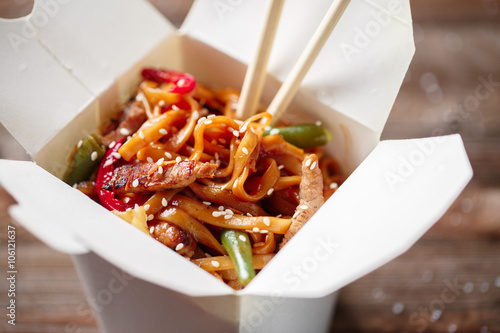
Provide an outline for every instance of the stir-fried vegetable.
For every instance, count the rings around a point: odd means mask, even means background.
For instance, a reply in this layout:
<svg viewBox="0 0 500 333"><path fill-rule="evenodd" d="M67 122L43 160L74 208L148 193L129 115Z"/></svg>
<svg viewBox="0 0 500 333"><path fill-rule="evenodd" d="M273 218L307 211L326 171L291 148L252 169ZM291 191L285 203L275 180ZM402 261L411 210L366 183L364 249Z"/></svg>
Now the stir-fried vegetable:
<svg viewBox="0 0 500 333"><path fill-rule="evenodd" d="M115 192L103 188L103 185L112 178L115 164L121 157L118 153L119 148L122 147L123 139L118 142L110 149L106 153L102 161L97 175L96 184L97 193L100 201L103 206L110 210L124 211L135 206L135 204L142 205L148 198L142 195L137 195L134 197L129 197L126 202L115 197Z"/></svg>
<svg viewBox="0 0 500 333"><path fill-rule="evenodd" d="M255 271L253 267L252 248L248 234L242 231L231 229L224 229L221 234L222 243L227 252L234 263L239 280L242 285L245 286L255 277Z"/></svg>
<svg viewBox="0 0 500 333"><path fill-rule="evenodd" d="M281 135L286 141L298 147L303 148L308 148L325 145L331 140L332 136L329 130L324 127L320 125L314 124L301 124L297 125L283 127L267 128L263 135L277 134Z"/></svg>
<svg viewBox="0 0 500 333"><path fill-rule="evenodd" d="M81 140L73 157L69 171L66 177L66 183L72 185L89 179L92 174L99 164L106 152L105 147L101 144L100 139L96 134L89 134L88 136Z"/></svg>
<svg viewBox="0 0 500 333"><path fill-rule="evenodd" d="M165 83L173 83L175 86L170 89L169 92L183 94L189 93L195 88L196 82L193 76L187 73L174 71L170 70L158 70L147 68L142 71L142 75L144 79L157 82L158 84Z"/></svg>

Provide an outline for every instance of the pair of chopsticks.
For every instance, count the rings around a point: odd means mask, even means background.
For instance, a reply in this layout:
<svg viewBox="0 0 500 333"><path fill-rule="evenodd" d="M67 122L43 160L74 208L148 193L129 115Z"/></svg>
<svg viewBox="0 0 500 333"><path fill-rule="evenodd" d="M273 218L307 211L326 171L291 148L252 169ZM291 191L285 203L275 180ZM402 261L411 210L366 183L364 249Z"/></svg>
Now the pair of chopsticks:
<svg viewBox="0 0 500 333"><path fill-rule="evenodd" d="M302 81L350 2L350 0L334 0L312 37L288 76L273 99L267 110L273 117L273 126L278 121L295 95ZM248 67L243 85L242 91L236 114L237 118L242 119L246 119L255 113L258 107L263 88L266 75L267 64L278 25L279 20L283 6L285 0L268 0L268 4L260 36L260 40L252 61Z"/></svg>

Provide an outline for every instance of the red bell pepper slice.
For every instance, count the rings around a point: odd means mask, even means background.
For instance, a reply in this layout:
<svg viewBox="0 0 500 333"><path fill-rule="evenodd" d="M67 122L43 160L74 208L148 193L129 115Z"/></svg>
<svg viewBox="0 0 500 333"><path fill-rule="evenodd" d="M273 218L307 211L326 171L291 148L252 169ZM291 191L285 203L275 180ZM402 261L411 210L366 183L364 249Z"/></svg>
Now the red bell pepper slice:
<svg viewBox="0 0 500 333"><path fill-rule="evenodd" d="M191 75L187 73L169 70L157 70L150 68L145 68L141 73L144 79L157 82L158 84L165 83L172 83L176 86L168 90L169 92L182 94L186 94L192 91L195 87L196 83L195 78Z"/></svg>
<svg viewBox="0 0 500 333"><path fill-rule="evenodd" d="M148 196L142 195L136 195L133 197L129 197L129 202L116 198L115 197L115 192L103 188L103 185L109 181L113 176L115 164L120 158L116 154L123 143L123 138L110 149L106 153L101 163L97 174L96 185L97 194L102 205L109 210L125 211L129 208L133 208L136 204L141 205L148 200Z"/></svg>

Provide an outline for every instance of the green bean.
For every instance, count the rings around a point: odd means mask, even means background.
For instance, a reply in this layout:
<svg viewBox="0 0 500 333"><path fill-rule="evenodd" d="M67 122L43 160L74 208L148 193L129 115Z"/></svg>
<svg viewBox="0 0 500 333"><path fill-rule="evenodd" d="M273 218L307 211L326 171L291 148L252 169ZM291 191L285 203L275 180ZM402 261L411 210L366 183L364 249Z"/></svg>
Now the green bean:
<svg viewBox="0 0 500 333"><path fill-rule="evenodd" d="M252 247L247 232L231 229L224 229L221 233L221 237L222 243L226 251L227 251L235 266L239 281L245 287L255 276L255 271L253 267Z"/></svg>
<svg viewBox="0 0 500 333"><path fill-rule="evenodd" d="M266 129L264 135L274 134L278 134L282 136L286 141L300 148L308 148L325 145L331 140L332 136L329 130L320 125L312 124L298 124L300 125L295 125L283 127L277 127L270 129Z"/></svg>
<svg viewBox="0 0 500 333"><path fill-rule="evenodd" d="M66 183L70 185L89 179L98 166L106 151L105 147L101 143L100 138L94 134L90 134L82 140L73 156L69 170L66 177Z"/></svg>

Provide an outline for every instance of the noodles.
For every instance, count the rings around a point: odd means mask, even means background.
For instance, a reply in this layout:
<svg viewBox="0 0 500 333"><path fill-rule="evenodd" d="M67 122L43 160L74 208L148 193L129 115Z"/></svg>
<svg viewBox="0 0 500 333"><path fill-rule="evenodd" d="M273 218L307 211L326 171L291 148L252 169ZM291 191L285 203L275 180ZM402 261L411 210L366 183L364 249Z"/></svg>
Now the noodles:
<svg viewBox="0 0 500 333"><path fill-rule="evenodd" d="M290 144L280 134L268 133L272 118L270 114L261 112L243 121L234 118L239 96L235 89L211 89L195 82L189 74L165 70L145 69L135 98L125 109L133 109L135 119L147 119L135 124L124 112L115 130L103 134L103 138L122 138L112 142L99 168L95 191L88 191L89 181L76 184L87 192L97 193L99 202L146 232L149 227L151 235L174 250L187 256L196 264L232 286L242 287L249 281L236 280L235 275L242 274L241 267L226 255L244 247L250 250L246 269L262 269L283 244L283 234L288 241L292 224L293 234L303 225L321 204L323 195L308 199L307 192L324 194L329 197L343 181L338 164L332 159L324 155L321 147L303 149ZM236 243L230 251L222 245L221 238L226 230L237 230ZM320 168L314 179L307 175L316 166Z"/></svg>

